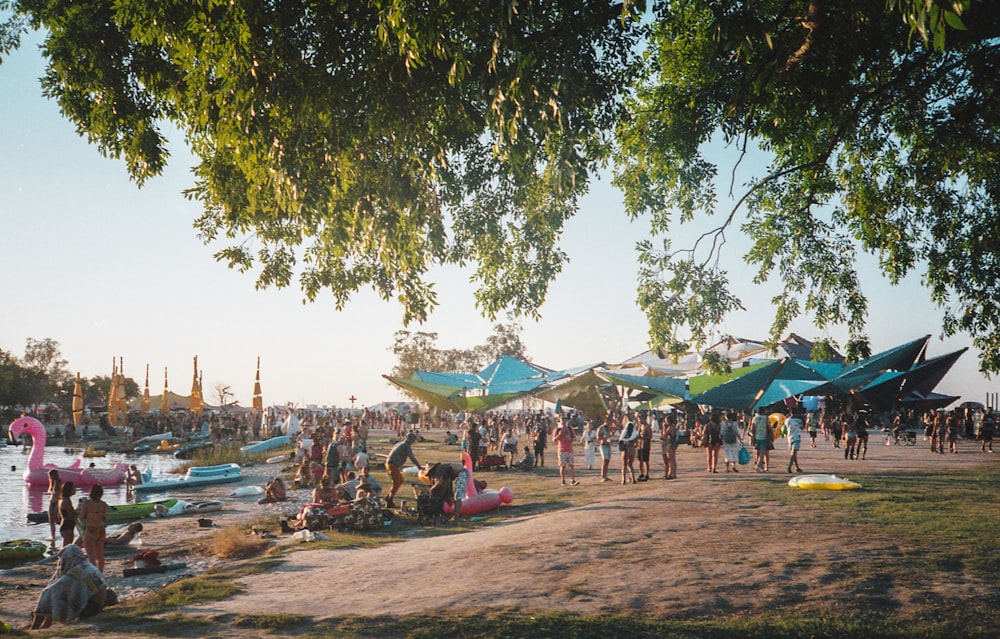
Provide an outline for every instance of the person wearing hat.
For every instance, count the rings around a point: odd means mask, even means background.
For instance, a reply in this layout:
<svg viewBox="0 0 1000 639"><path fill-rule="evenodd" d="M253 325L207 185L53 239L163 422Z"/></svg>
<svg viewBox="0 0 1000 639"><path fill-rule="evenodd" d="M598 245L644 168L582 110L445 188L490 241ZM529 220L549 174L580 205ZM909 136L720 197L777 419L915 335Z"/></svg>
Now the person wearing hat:
<svg viewBox="0 0 1000 639"><path fill-rule="evenodd" d="M409 458L417 467L421 466L415 457L412 450L412 444L418 436L413 432L409 432L406 437L391 449L386 462L386 470L391 480L392 484L386 496L386 508L396 508L393 499L404 482L402 471L402 466Z"/></svg>

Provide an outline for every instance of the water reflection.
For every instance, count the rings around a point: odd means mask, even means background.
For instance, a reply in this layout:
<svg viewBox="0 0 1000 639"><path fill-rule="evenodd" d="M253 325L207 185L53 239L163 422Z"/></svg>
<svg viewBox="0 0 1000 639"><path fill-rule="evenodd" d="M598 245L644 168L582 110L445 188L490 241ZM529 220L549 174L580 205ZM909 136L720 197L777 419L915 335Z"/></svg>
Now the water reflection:
<svg viewBox="0 0 1000 639"><path fill-rule="evenodd" d="M30 486L23 480L23 472L27 468L28 454L18 446L9 445L0 449L0 535L0 542L15 539L31 539L44 541L51 535L48 524L27 524L27 513L47 511L49 498L45 486ZM80 458L85 466L93 462L100 468L111 467L117 462L136 465L141 469L151 469L155 475L167 473L180 463L169 455L153 454L131 454L109 453L103 458L84 458L78 453L68 453L61 447L50 446L45 449L45 463L68 467ZM111 505L122 504L135 501L134 497L127 499L125 485L105 487L104 500ZM77 498L88 491L89 487L77 490Z"/></svg>

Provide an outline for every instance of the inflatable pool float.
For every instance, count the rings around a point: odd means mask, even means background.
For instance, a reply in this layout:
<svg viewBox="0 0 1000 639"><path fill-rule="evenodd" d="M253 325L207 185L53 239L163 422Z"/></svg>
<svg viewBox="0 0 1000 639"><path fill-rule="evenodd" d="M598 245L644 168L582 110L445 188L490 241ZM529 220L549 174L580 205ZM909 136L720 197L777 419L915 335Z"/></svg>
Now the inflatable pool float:
<svg viewBox="0 0 1000 639"><path fill-rule="evenodd" d="M19 539L0 543L0 561L9 561L14 560L18 561L37 558L41 557L45 554L47 547L45 543L39 541L24 539Z"/></svg>
<svg viewBox="0 0 1000 639"><path fill-rule="evenodd" d="M432 483L431 479L426 475L427 467L408 466L410 467L404 467L402 471L404 478L411 479L411 480L415 479L430 487Z"/></svg>
<svg viewBox="0 0 1000 639"><path fill-rule="evenodd" d="M252 486L242 486L233 490L229 495L233 497L240 497L255 496L263 494L266 492L264 488L260 486L254 485Z"/></svg>
<svg viewBox="0 0 1000 639"><path fill-rule="evenodd" d="M280 455L267 458L266 463L271 464L275 464L287 461L291 458L290 455L284 454L286 455Z"/></svg>
<svg viewBox="0 0 1000 639"><path fill-rule="evenodd" d="M183 445L176 449L173 455L175 459L179 459L184 460L192 458L195 452L201 449L214 447L215 443L205 440L201 440Z"/></svg>
<svg viewBox="0 0 1000 639"><path fill-rule="evenodd" d="M135 486L134 491L139 492L162 491L173 489L185 489L209 485L238 482L243 478L239 464L232 463L212 466L196 467L189 468L186 474L180 477L165 477L144 482Z"/></svg>
<svg viewBox="0 0 1000 639"><path fill-rule="evenodd" d="M107 455L107 450L97 450L91 444L82 454L83 457L91 458L96 457L103 457Z"/></svg>
<svg viewBox="0 0 1000 639"><path fill-rule="evenodd" d="M156 448L156 452L168 452L175 451L181 448L181 443L175 443L169 440L163 439Z"/></svg>
<svg viewBox="0 0 1000 639"><path fill-rule="evenodd" d="M858 489L862 487L860 484L834 475L818 474L809 474L794 477L789 480L788 485L793 488L817 490L847 490Z"/></svg>
<svg viewBox="0 0 1000 639"><path fill-rule="evenodd" d="M63 482L73 482L77 487L98 484L104 486L120 485L124 482L127 465L118 462L111 468L81 467L81 461L77 460L69 467L59 467L52 464L45 464L43 459L46 440L45 428L37 419L30 417L20 417L12 422L8 429L9 435L17 440L26 432L32 437L32 445L27 464L23 477L26 483L36 486L48 486L48 474L49 470L57 470Z"/></svg>
<svg viewBox="0 0 1000 639"><path fill-rule="evenodd" d="M160 501L131 504L111 505L109 509L109 524L114 524L130 522L150 516L157 510L158 506L169 508L173 507L179 500L175 499L169 499ZM48 511L28 513L27 518L28 523L48 523Z"/></svg>
<svg viewBox="0 0 1000 639"><path fill-rule="evenodd" d="M476 490L473 474L471 457L463 450L462 455L463 464L469 474L466 499L462 499L461 512L462 516L470 516L498 509L501 504L511 504L514 497L512 489L505 486L499 490L487 489L480 491ZM454 513L454 506L450 503L444 503L443 508L444 512L450 515Z"/></svg>
<svg viewBox="0 0 1000 639"><path fill-rule="evenodd" d="M181 500L167 500L175 502L169 505L165 502L158 506L152 516L161 518L189 514L198 514L210 512L216 512L222 510L223 506L221 501L213 500L209 500L193 502L188 502Z"/></svg>
<svg viewBox="0 0 1000 639"><path fill-rule="evenodd" d="M250 455L262 453L277 447L291 445L291 438L287 435L283 435L240 447L240 451L245 454Z"/></svg>
<svg viewBox="0 0 1000 639"><path fill-rule="evenodd" d="M134 452L145 452L150 450L151 446L147 444L142 444L134 447Z"/></svg>

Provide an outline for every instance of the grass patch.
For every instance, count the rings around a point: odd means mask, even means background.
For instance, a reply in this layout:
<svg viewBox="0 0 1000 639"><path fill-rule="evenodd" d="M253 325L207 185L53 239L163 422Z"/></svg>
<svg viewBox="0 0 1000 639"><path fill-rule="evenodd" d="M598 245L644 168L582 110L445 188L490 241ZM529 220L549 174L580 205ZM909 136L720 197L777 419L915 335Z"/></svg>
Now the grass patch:
<svg viewBox="0 0 1000 639"><path fill-rule="evenodd" d="M377 637L385 639L437 639L441 637L460 637L467 639L528 638L535 639L626 639L695 638L788 639L804 637L839 639L867 639L874 637L893 639L940 639L959 636L985 639L996 635L996 623L983 625L961 621L928 624L924 619L893 621L871 616L845 618L820 615L770 615L750 618L724 615L709 619L691 620L624 615L585 616L559 612L534 614L507 613L461 616L457 615L363 618L351 617L323 620L316 623L308 636L322 637L333 636L354 639Z"/></svg>
<svg viewBox="0 0 1000 639"><path fill-rule="evenodd" d="M240 525L230 525L222 528L213 534L209 547L212 553L218 557L225 559L244 559L260 555L275 544L272 540L260 537L251 533L252 527Z"/></svg>
<svg viewBox="0 0 1000 639"><path fill-rule="evenodd" d="M1000 512L993 497L1000 491L1000 474L978 468L965 471L953 471L932 473L904 472L852 476L865 488L854 491L791 491L781 485L764 488L765 497L787 505L808 504L815 506L836 525L848 525L871 529L872 536L892 539L889 544L872 549L873 569L885 563L896 564L893 569L908 578L923 580L928 573L939 572L951 573L968 569L978 578L1000 588L1000 555L995 551L1000 545Z"/></svg>
<svg viewBox="0 0 1000 639"><path fill-rule="evenodd" d="M252 615L238 615L233 619L232 625L243 628L253 628L283 635L298 634L308 626L312 626L312 618L307 616L286 614L254 614Z"/></svg>

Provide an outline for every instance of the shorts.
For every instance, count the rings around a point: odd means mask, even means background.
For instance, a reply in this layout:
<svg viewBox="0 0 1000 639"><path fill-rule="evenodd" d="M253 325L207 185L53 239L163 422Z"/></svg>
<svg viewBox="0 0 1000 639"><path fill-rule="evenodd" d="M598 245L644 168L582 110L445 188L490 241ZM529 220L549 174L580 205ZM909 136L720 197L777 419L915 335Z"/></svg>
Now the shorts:
<svg viewBox="0 0 1000 639"><path fill-rule="evenodd" d="M611 460L611 447L609 443L604 445L600 445L599 447L602 460Z"/></svg>
<svg viewBox="0 0 1000 639"><path fill-rule="evenodd" d="M755 449L759 451L766 451L770 449L768 444L768 440L755 439Z"/></svg>
<svg viewBox="0 0 1000 639"><path fill-rule="evenodd" d="M504 444L502 449L506 452L516 453L517 451L517 444Z"/></svg>
<svg viewBox="0 0 1000 639"><path fill-rule="evenodd" d="M637 449L637 457L638 461L643 462L648 462L650 459L650 447L643 446Z"/></svg>
<svg viewBox="0 0 1000 639"><path fill-rule="evenodd" d="M404 482L404 478L400 468L392 464L386 463L386 470L391 480L394 487L401 486Z"/></svg>
<svg viewBox="0 0 1000 639"><path fill-rule="evenodd" d="M798 451L800 448L801 440L789 440L788 447L789 451Z"/></svg>
<svg viewBox="0 0 1000 639"><path fill-rule="evenodd" d="M464 469L459 472L455 480L454 491L454 499L459 500L466 499L469 480L469 474L468 470Z"/></svg>
<svg viewBox="0 0 1000 639"><path fill-rule="evenodd" d="M567 452L559 452L559 463L560 467L572 467L574 464L574 454L571 450Z"/></svg>

